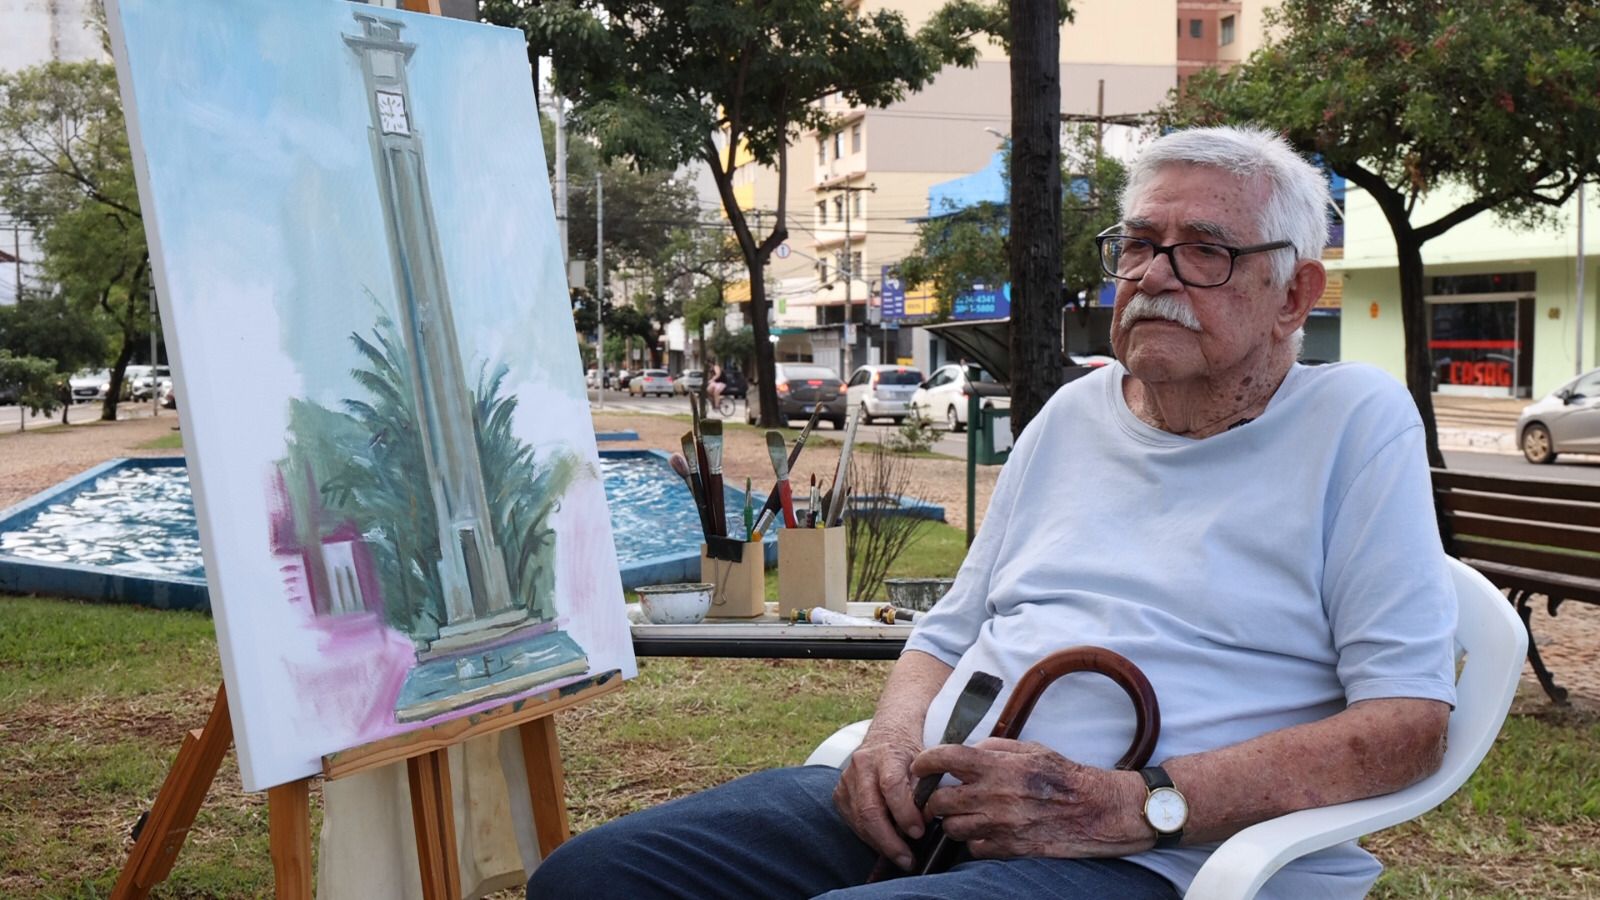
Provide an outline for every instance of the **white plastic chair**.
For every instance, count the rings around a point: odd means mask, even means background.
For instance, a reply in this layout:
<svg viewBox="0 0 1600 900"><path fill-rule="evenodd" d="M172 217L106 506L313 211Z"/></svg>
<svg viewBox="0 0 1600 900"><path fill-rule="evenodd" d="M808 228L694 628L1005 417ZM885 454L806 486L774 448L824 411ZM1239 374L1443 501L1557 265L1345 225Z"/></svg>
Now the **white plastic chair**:
<svg viewBox="0 0 1600 900"><path fill-rule="evenodd" d="M1468 779L1492 746L1517 691L1527 647L1527 633L1508 601L1486 578L1458 560L1448 559L1459 605L1457 636L1458 662L1464 654L1457 685L1457 704L1449 718L1447 750L1439 770L1419 783L1394 793L1327 807L1299 811L1246 828L1222 844L1201 868L1185 895L1186 900L1249 900L1286 863L1301 856L1414 818L1442 803ZM819 745L805 764L842 767L864 736L870 719L847 725Z"/></svg>

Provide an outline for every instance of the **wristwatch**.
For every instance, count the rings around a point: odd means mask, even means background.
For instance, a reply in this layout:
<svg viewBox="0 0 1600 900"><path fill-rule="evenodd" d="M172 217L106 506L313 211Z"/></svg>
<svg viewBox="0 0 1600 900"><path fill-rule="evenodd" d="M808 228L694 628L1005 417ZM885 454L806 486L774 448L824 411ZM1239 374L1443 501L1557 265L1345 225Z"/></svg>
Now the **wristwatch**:
<svg viewBox="0 0 1600 900"><path fill-rule="evenodd" d="M1175 787L1169 775L1158 765L1139 770L1147 786L1147 796L1143 811L1144 820L1157 832L1156 849L1170 849L1179 847L1189 812L1187 800Z"/></svg>

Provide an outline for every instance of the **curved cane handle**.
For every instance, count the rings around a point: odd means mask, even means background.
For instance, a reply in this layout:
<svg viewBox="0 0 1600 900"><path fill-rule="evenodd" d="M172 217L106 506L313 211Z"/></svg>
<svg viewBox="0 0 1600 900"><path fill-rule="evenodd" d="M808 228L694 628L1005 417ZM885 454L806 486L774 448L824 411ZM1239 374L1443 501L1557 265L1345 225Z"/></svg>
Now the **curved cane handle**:
<svg viewBox="0 0 1600 900"><path fill-rule="evenodd" d="M991 732L992 737L1016 739L1045 689L1058 678L1074 672L1089 671L1105 675L1122 687L1133 703L1135 715L1135 733L1129 749L1114 767L1123 770L1142 768L1148 763L1159 737L1160 725L1159 708L1153 688L1141 670L1127 658L1107 649L1090 646L1077 646L1053 652L1028 669L1018 682ZM954 862L961 844L942 832L935 822L925 840L934 846L919 870L922 875L946 871Z"/></svg>
<svg viewBox="0 0 1600 900"><path fill-rule="evenodd" d="M999 716L991 736L1014 739L1020 734L1027 719L1046 688L1058 678L1071 673L1084 671L1095 672L1109 677L1126 692L1134 706L1135 732L1129 751L1115 764L1118 769L1137 769L1145 766L1153 753L1159 736L1160 722L1159 706L1152 686L1139 668L1127 658L1107 649L1090 646L1077 646L1053 652L1028 669L1020 679Z"/></svg>

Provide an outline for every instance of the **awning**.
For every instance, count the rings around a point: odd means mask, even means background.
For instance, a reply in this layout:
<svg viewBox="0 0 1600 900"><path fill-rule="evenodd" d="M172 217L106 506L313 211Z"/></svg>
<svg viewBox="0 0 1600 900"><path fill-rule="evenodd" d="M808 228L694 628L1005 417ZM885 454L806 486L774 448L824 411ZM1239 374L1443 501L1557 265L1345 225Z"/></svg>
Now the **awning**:
<svg viewBox="0 0 1600 900"><path fill-rule="evenodd" d="M999 382L1009 385L1011 372L1009 350L1010 321L1008 317L999 319L950 321L922 326L947 341L970 360L979 364Z"/></svg>

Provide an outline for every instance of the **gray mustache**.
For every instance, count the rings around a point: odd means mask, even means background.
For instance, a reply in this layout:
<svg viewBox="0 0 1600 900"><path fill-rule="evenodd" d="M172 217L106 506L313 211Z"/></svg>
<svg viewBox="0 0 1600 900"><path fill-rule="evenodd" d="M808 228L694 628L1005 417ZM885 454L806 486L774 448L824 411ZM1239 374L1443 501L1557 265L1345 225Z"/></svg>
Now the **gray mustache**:
<svg viewBox="0 0 1600 900"><path fill-rule="evenodd" d="M1155 319L1173 322L1192 331L1198 332L1202 331L1200 323L1192 309L1169 294L1163 294L1152 297L1140 292L1135 294L1124 309L1120 320L1122 328L1127 328L1143 319Z"/></svg>

